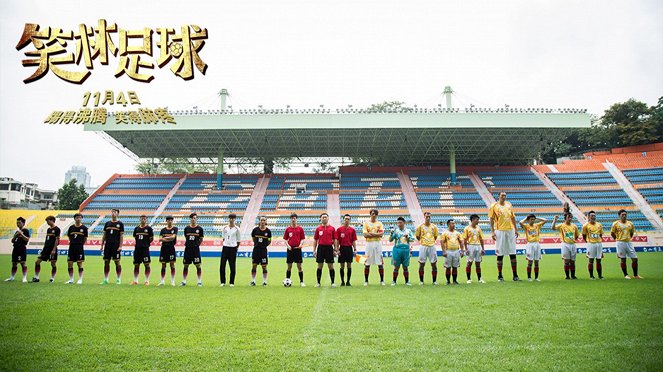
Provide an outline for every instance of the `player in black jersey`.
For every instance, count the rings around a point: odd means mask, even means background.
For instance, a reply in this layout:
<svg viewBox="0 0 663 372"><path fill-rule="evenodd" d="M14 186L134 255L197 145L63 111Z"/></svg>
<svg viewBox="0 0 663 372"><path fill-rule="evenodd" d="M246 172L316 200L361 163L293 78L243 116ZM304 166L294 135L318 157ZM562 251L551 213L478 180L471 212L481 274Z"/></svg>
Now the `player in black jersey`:
<svg viewBox="0 0 663 372"><path fill-rule="evenodd" d="M181 286L185 286L188 273L188 266L193 263L196 267L198 280L197 286L202 286L202 275L201 262L200 245L204 236L203 228L197 225L197 213L191 213L189 217L190 219L190 224L184 229L185 247L183 262L184 265L183 270L183 278Z"/></svg>
<svg viewBox="0 0 663 372"><path fill-rule="evenodd" d="M11 240L13 246L12 255L12 263L11 274L9 278L4 281L14 281L15 275L17 271L17 265L20 263L22 267L22 276L23 274L22 282L27 282L27 266L26 264L27 244L30 238L30 231L24 227L26 220L22 217L18 217L16 221L17 228L14 233L13 237Z"/></svg>
<svg viewBox="0 0 663 372"><path fill-rule="evenodd" d="M69 279L65 284L74 284L74 276L73 263L76 262L78 267L79 278L76 284L82 284L84 270L83 265L85 259L84 246L87 240L88 234L88 228L82 224L83 215L77 212L74 216L75 223L68 228L67 235L69 242L68 256L67 259Z"/></svg>
<svg viewBox="0 0 663 372"><path fill-rule="evenodd" d="M101 244L101 251L103 252L104 266L104 279L100 284L104 285L108 283L108 279L110 271L110 261L113 260L115 264L117 279L116 284L121 284L121 270L120 259L124 235L124 224L118 219L119 209L111 209L111 220L106 222L104 226L104 231Z"/></svg>
<svg viewBox="0 0 663 372"><path fill-rule="evenodd" d="M161 279L159 285L160 286L164 285L164 281L166 273L166 267L168 263L170 263L171 281L171 285L175 286L175 271L176 253L175 246L177 238L178 228L179 227L173 226L173 222L174 218L171 216L166 216L166 222L167 226L160 230L160 235L161 249L159 259L161 263Z"/></svg>
<svg viewBox="0 0 663 372"><path fill-rule="evenodd" d="M252 277L251 286L256 286L255 280L257 269L257 265L262 265L263 282L263 286L267 286L267 274L268 256L267 247L271 244L272 234L270 229L266 225L267 221L266 217L262 216L259 219L259 225L254 228L251 235L254 245L252 256L252 269L251 273Z"/></svg>
<svg viewBox="0 0 663 372"><path fill-rule="evenodd" d="M140 267L140 264L143 264L145 268L145 285L149 286L149 279L151 271L150 265L151 261L149 248L154 237L153 228L147 224L147 215L140 215L140 225L135 228L133 234L135 241L135 246L133 258L134 270L134 281L130 284L134 285L138 284L138 279Z"/></svg>
<svg viewBox="0 0 663 372"><path fill-rule="evenodd" d="M50 261L51 265L51 275L50 282L53 283L57 270L57 250L60 240L61 231L59 227L55 225L55 216L48 216L45 220L48 225L46 237L43 248L35 263L35 273L32 279L32 282L40 282L41 261Z"/></svg>

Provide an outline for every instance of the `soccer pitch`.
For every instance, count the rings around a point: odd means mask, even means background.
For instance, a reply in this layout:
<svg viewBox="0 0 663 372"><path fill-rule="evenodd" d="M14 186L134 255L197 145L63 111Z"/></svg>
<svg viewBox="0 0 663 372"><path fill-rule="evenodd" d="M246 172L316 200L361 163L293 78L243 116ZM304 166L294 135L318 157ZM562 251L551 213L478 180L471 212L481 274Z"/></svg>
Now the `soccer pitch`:
<svg viewBox="0 0 663 372"><path fill-rule="evenodd" d="M284 288L281 283L285 275L285 259L269 259L269 287L250 287L250 260L239 258L236 288L219 287L218 258L203 258L203 288L195 287L195 269L190 271L188 287L157 287L160 265L154 261L150 287L129 285L133 272L130 258L123 258L123 284L102 286L102 258L87 257L84 285L64 285L68 275L63 257L59 257L57 282L49 285L50 265L42 264L42 283L28 284L18 282L0 283L1 370L302 370L377 370L660 370L663 366L663 255L659 253L640 253L640 272L644 280L623 280L618 261L613 253L604 260L605 281L588 281L585 257L578 255L578 281L564 281L560 255L543 256L539 283L511 282L510 270L505 270L506 283L497 283L494 255L486 258L482 266L487 284L479 284L473 271L471 286L466 284L464 267L459 268L459 286L431 286L429 265L426 271L426 285L420 288L414 259L411 274L413 287L405 287L401 273L398 286L391 288L391 265L385 265L386 288L378 285L377 267L372 267L370 287L363 287L363 269L353 264L353 287L330 288L326 267L323 272L323 288L315 288L315 264L311 258L304 261L306 288L300 288L297 273L293 271L293 288ZM2 279L9 275L10 256L0 256ZM519 277L526 278L524 257L519 256ZM30 256L28 280L32 277L35 256ZM178 261L176 282L180 282L182 261ZM443 269L438 280L444 282ZM110 277L114 284L114 268Z"/></svg>

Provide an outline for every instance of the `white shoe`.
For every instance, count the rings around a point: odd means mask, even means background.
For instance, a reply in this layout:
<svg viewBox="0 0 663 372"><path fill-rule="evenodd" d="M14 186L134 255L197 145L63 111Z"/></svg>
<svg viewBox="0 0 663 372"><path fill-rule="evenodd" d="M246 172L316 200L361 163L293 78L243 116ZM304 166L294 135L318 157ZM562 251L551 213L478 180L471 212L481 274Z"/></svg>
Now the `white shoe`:
<svg viewBox="0 0 663 372"><path fill-rule="evenodd" d="M384 281L383 280L380 284L381 286L385 286L386 285Z"/></svg>
<svg viewBox="0 0 663 372"><path fill-rule="evenodd" d="M164 286L165 285L164 281L160 281L157 286Z"/></svg>
<svg viewBox="0 0 663 372"><path fill-rule="evenodd" d="M540 279L536 278L535 281L536 282L540 282Z"/></svg>
<svg viewBox="0 0 663 372"><path fill-rule="evenodd" d="M63 284L72 284L75 282L73 280L68 280L70 281L67 281Z"/></svg>
<svg viewBox="0 0 663 372"><path fill-rule="evenodd" d="M171 286L176 286L176 284L173 280L173 282L171 282Z"/></svg>
<svg viewBox="0 0 663 372"><path fill-rule="evenodd" d="M79 279L76 283L77 285L81 285L82 283L82 279Z"/></svg>
<svg viewBox="0 0 663 372"><path fill-rule="evenodd" d="M364 286L368 286L368 282L364 282Z"/></svg>
<svg viewBox="0 0 663 372"><path fill-rule="evenodd" d="M54 283L55 279L54 281L54 278L50 278L52 279L49 279L49 283Z"/></svg>
<svg viewBox="0 0 663 372"><path fill-rule="evenodd" d="M315 288L317 288L321 287L320 283L316 283L315 286Z"/></svg>
<svg viewBox="0 0 663 372"><path fill-rule="evenodd" d="M479 283L484 284L485 284L485 281L483 279L479 279Z"/></svg>
<svg viewBox="0 0 663 372"><path fill-rule="evenodd" d="M391 285L392 286L396 286L396 282L392 282Z"/></svg>
<svg viewBox="0 0 663 372"><path fill-rule="evenodd" d="M336 288L336 284L334 283L332 283L331 286L331 288Z"/></svg>
<svg viewBox="0 0 663 372"><path fill-rule="evenodd" d="M406 286L412 286L412 285L409 281L408 283L407 281Z"/></svg>
<svg viewBox="0 0 663 372"><path fill-rule="evenodd" d="M230 284L229 287L234 287L234 284Z"/></svg>
<svg viewBox="0 0 663 372"><path fill-rule="evenodd" d="M22 281L23 283L27 283L28 282L27 278L23 278Z"/></svg>
<svg viewBox="0 0 663 372"><path fill-rule="evenodd" d="M419 285L422 286L424 285L424 282L420 282Z"/></svg>
<svg viewBox="0 0 663 372"><path fill-rule="evenodd" d="M300 285L300 287L306 287L305 283L303 282L301 282Z"/></svg>
<svg viewBox="0 0 663 372"><path fill-rule="evenodd" d="M532 282L533 281L532 278L528 278L528 282Z"/></svg>
<svg viewBox="0 0 663 372"><path fill-rule="evenodd" d="M471 280L467 280L467 284L471 284L473 282Z"/></svg>
<svg viewBox="0 0 663 372"><path fill-rule="evenodd" d="M8 278L4 280L6 282L10 282L16 280L13 278Z"/></svg>
<svg viewBox="0 0 663 372"><path fill-rule="evenodd" d="M440 284L437 282L433 282L434 287L435 286L438 286Z"/></svg>
<svg viewBox="0 0 663 372"><path fill-rule="evenodd" d="M225 283L221 283L220 286L221 287L225 287Z"/></svg>
<svg viewBox="0 0 663 372"><path fill-rule="evenodd" d="M628 275L624 276L624 279L630 279L632 278Z"/></svg>

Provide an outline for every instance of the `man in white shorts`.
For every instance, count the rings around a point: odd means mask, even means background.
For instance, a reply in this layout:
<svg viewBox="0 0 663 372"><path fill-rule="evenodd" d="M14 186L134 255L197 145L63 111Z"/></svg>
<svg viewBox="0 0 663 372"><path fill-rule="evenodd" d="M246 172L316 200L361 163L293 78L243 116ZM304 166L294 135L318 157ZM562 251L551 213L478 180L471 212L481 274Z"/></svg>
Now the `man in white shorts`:
<svg viewBox="0 0 663 372"><path fill-rule="evenodd" d="M463 233L463 238L467 252L467 263L466 268L467 284L471 284L471 267L473 262L475 263L477 278L480 283L485 283L481 274L481 266L482 258L485 254L483 237L481 228L478 225L480 219L478 215L474 214L470 216L470 225L466 226Z"/></svg>
<svg viewBox="0 0 663 372"><path fill-rule="evenodd" d="M615 239L617 244L616 248L617 252L617 256L621 261L621 266L625 279L631 279L627 271L627 266L626 262L627 258L631 258L634 278L638 279L642 279L642 277L638 275L638 258L632 243L632 239L635 233L635 228L631 221L627 221L627 212L623 209L618 212L620 219L614 222L611 229L611 236Z"/></svg>
<svg viewBox="0 0 663 372"><path fill-rule="evenodd" d="M593 211L588 211L588 222L582 226L582 235L587 245L587 256L589 260L588 269L591 280L595 280L594 273L594 260L596 260L596 267L599 279L603 279L602 272L602 264L603 252L602 241L603 229L601 224L596 221L596 213Z"/></svg>
<svg viewBox="0 0 663 372"><path fill-rule="evenodd" d="M444 263L446 279L447 280L446 285L449 285L451 277L453 278L453 284L458 285L457 278L457 271L460 264L460 260L463 254L463 244L462 235L459 231L455 230L455 222L452 218L447 221L448 229L442 233L441 238L442 256L446 258Z"/></svg>
<svg viewBox="0 0 663 372"><path fill-rule="evenodd" d="M383 225L379 220L377 222L378 210L373 208L370 212L370 219L364 222L363 227L363 235L366 240L366 258L364 271L365 279L364 286L368 286L368 279L370 272L370 265L378 265L378 267L380 278L380 284L385 286L384 279L384 272L382 252L381 241L384 231Z"/></svg>
<svg viewBox="0 0 663 372"><path fill-rule="evenodd" d="M576 242L580 234L576 225L571 222L573 217L571 213L564 214L564 223L557 225L558 216L555 215L552 226L552 230L556 230L560 232L562 243L561 251L564 262L565 279L578 279L575 275L575 263L577 251Z"/></svg>
<svg viewBox="0 0 663 372"><path fill-rule="evenodd" d="M522 227L527 239L526 252L526 258L528 262L527 271L528 281L532 282L532 264L534 264L534 269L535 281L539 282L539 262L541 258L540 235L540 228L547 223L547 219L537 219L534 214L530 214L526 218L519 222L520 226Z"/></svg>
<svg viewBox="0 0 663 372"><path fill-rule="evenodd" d="M516 239L519 236L512 205L506 201L506 192L501 192L498 197L498 201L492 204L489 211L490 225L492 238L495 242L495 252L497 257L498 281L503 282L502 270L504 254L510 257L513 276L513 281L520 281L517 272L516 245Z"/></svg>
<svg viewBox="0 0 663 372"><path fill-rule="evenodd" d="M426 261L430 261L432 272L432 281L434 285L438 285L437 280L437 260L438 260L436 248L436 243L439 233L437 226L431 223L431 212L424 212L425 222L417 227L415 234L416 238L420 243L419 254L419 271L420 285L424 285L424 270Z"/></svg>

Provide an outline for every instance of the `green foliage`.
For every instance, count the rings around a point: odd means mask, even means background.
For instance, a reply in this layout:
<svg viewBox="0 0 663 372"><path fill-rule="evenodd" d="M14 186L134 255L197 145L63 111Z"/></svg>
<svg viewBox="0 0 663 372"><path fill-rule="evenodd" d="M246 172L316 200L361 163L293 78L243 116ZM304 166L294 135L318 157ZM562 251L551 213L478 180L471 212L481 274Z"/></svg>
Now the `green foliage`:
<svg viewBox="0 0 663 372"><path fill-rule="evenodd" d="M151 286L131 286L131 257L123 257L123 285L100 286L104 268L99 256L86 258L84 285L65 285L67 267L62 256L58 262L58 275L54 284L48 284L48 265L42 262L42 283L0 282L0 322L3 332L0 342L0 364L4 370L333 370L485 370L490 371L521 370L661 370L663 342L661 311L663 307L663 253L640 253L640 271L647 279L625 281L620 274L619 262L612 253L603 260L605 281L589 281L585 270L586 258L578 254L578 281L564 281L560 255L546 255L541 262L541 282L496 282L495 256L486 257L482 266L487 283L436 287L430 285L430 265L426 265L426 286L417 286L416 260L412 260L411 273L415 286L403 286L402 272L397 287L378 287L377 267L371 270L370 286L362 287L362 266L353 265L353 287L330 288L326 266L323 275L323 288L314 288L315 264L309 257L303 261L307 288L300 288L295 269L293 288L284 288L285 258L269 259L269 287L249 287L250 259L238 258L236 288L218 287L218 258L203 258L203 288L195 287L195 269L187 287L157 287L160 266L153 256ZM0 266L8 275L10 256L1 255ZM525 276L523 255L518 257L521 277ZM177 279L181 278L182 263L177 261ZM35 255L28 258L31 276ZM391 276L391 266L386 266L386 276Z"/></svg>
<svg viewBox="0 0 663 372"><path fill-rule="evenodd" d="M75 210L79 209L80 204L89 196L85 189L83 185L77 185L75 178L69 181L71 182L66 183L58 190L57 195L57 209L64 210Z"/></svg>

